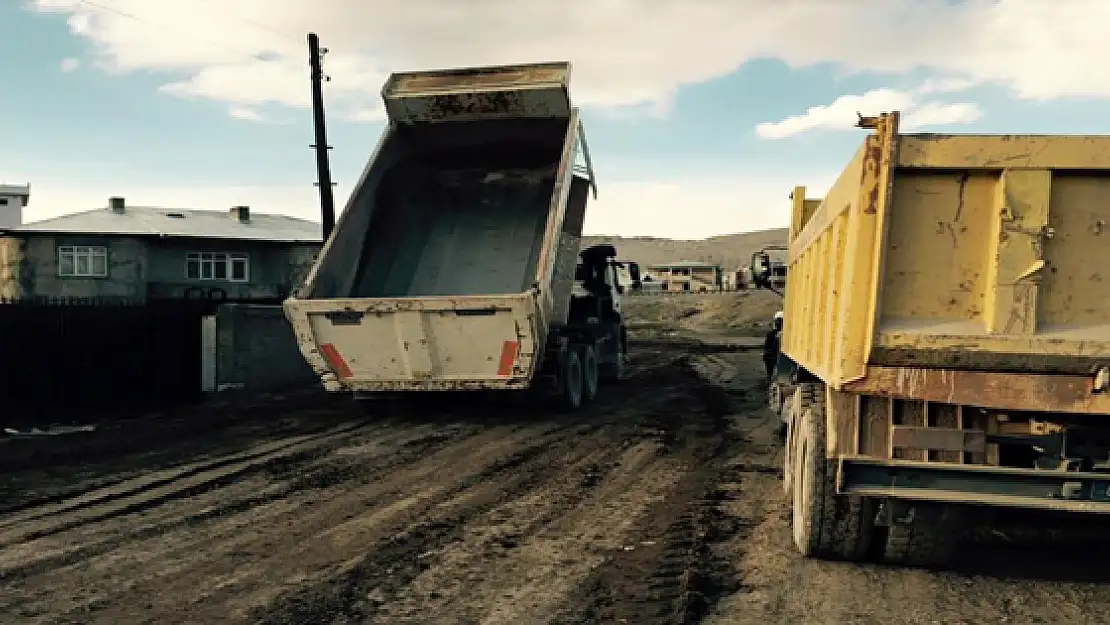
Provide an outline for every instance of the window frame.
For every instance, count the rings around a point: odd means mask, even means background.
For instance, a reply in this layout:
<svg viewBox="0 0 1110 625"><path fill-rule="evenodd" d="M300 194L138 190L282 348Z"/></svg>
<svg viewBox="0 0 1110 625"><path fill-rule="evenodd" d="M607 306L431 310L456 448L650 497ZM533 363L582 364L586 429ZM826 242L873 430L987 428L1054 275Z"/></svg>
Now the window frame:
<svg viewBox="0 0 1110 625"><path fill-rule="evenodd" d="M190 251L185 253L184 268L185 280L192 282L217 282L246 283L250 281L250 258L249 254L242 252L208 251ZM236 264L241 264L244 273L240 279L235 277L235 271ZM196 267L196 275L191 275L190 268L194 263ZM218 267L222 269L222 277L218 275Z"/></svg>
<svg viewBox="0 0 1110 625"><path fill-rule="evenodd" d="M93 245L65 244L56 246L56 273L59 278L99 279L108 278L110 272L108 247L104 245ZM103 258L103 270L98 272L93 270L95 258ZM86 258L86 271L82 272L78 270L78 259L82 257ZM69 271L64 271L63 259L66 255L70 257L71 266Z"/></svg>

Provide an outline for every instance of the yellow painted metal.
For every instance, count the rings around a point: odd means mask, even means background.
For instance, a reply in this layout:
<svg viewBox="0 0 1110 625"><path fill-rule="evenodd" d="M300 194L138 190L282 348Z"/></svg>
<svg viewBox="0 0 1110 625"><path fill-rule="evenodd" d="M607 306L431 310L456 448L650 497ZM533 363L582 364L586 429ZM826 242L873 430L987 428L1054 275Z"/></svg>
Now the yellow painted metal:
<svg viewBox="0 0 1110 625"><path fill-rule="evenodd" d="M835 388L865 377L868 365L913 366L1006 371L1082 373L1110 362L1110 170L1110 137L899 135L897 112L866 120L873 130L819 205L805 199L804 187L794 189L783 351Z"/></svg>

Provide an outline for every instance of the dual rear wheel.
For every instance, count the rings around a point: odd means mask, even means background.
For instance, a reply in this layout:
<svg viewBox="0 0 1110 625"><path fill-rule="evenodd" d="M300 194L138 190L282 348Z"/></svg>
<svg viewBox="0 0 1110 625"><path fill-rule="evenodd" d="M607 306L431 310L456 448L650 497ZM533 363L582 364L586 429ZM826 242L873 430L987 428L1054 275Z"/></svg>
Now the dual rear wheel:
<svg viewBox="0 0 1110 625"><path fill-rule="evenodd" d="M574 345L569 348L564 359L560 373L560 396L562 407L569 411L577 410L586 403L594 401L598 395L600 376L599 366L596 351L592 345Z"/></svg>
<svg viewBox="0 0 1110 625"><path fill-rule="evenodd" d="M950 509L938 504L919 504L908 508L908 513L890 521L886 527L878 527L879 501L869 498L836 494L837 462L826 458L826 411L824 386L817 383L801 383L783 404L784 420L787 425L784 459L784 490L792 505L792 537L796 548L803 556L848 561L861 561L878 554L884 562L916 566L940 566L947 562L954 549L958 522Z"/></svg>

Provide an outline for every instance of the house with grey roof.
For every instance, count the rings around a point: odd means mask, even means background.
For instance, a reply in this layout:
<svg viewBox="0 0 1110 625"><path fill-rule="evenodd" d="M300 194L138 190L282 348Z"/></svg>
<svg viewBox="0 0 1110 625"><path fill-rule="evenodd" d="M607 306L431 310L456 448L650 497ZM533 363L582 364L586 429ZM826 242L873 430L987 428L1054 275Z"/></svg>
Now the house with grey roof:
<svg viewBox="0 0 1110 625"><path fill-rule="evenodd" d="M320 223L291 217L253 212L246 206L236 206L227 211L130 206L123 197L112 197L108 206L36 222L0 227L0 301L36 298L122 300L200 299L273 303L287 296L308 270L323 241Z"/></svg>

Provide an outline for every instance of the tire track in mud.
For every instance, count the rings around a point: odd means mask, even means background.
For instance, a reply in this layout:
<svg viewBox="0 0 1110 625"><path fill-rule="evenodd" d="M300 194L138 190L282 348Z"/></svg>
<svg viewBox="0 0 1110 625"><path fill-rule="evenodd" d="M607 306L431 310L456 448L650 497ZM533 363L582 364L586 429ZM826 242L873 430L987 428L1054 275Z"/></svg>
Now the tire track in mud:
<svg viewBox="0 0 1110 625"><path fill-rule="evenodd" d="M179 508L164 505L175 502L177 498L163 500L142 511L164 506L153 518L145 518L136 528L123 518L132 512L88 522L97 525L82 536L79 544L63 532L56 538L53 534L24 542L6 549L0 547L0 580L32 576L53 568L66 566L107 553L125 543L146 540L171 531L240 513L281 500L299 492L340 484L347 480L341 476L349 467L336 462L326 462L328 454L341 453L351 443L383 432L382 428L357 428L346 433L360 438L353 441L344 437L314 440L320 447L272 457L226 479L214 479ZM385 434L373 442L376 447L398 446L397 450L384 449L378 454L364 453L357 460L360 471L369 472L388 466L402 466L447 445L454 436L426 428L418 428ZM113 525L103 521L119 521Z"/></svg>
<svg viewBox="0 0 1110 625"><path fill-rule="evenodd" d="M12 478L0 486L0 517L55 504L93 490L113 487L149 472L171 468L183 458L194 460L235 454L265 441L272 442L304 435L314 435L350 419L349 411L343 411L334 399L323 398L316 401L317 405L276 419L271 412L261 414L258 406L246 406L247 412L228 413L228 406L217 403L175 415L155 415L106 423L92 433L72 436L0 440L0 472ZM282 402L272 399L255 402L278 411L290 411L304 401Z"/></svg>
<svg viewBox="0 0 1110 625"><path fill-rule="evenodd" d="M293 441L265 445L256 451L142 477L116 487L98 490L46 509L0 520L0 550L19 544L78 528L84 525L138 512L176 500L188 498L207 490L228 485L248 474L278 463L303 461L319 453L319 446L341 441L363 425L349 424L320 435L296 437Z"/></svg>
<svg viewBox="0 0 1110 625"><path fill-rule="evenodd" d="M551 477L533 488L468 519L457 539L440 550L434 563L406 587L390 595L378 594L379 606L368 623L414 622L415 618L427 623L484 622L536 622L536 615L545 615L563 600L566 591L602 559L599 551L612 548L622 525L628 523L637 502L626 501L635 495L656 496L674 481L667 476L678 468L658 461L657 445L649 441L623 446L615 443L613 433L603 430L591 435L592 442L569 440L559 447L565 455L551 458L557 464L542 471ZM521 606L531 606L526 615Z"/></svg>
<svg viewBox="0 0 1110 625"><path fill-rule="evenodd" d="M350 422L321 432L306 434L260 444L244 451L206 460L168 468L136 477L123 478L89 488L32 500L18 506L7 509L0 517L0 529L67 512L74 512L150 489L170 484L175 481L243 461L247 461L277 452L312 441L322 439L362 427L366 427L366 423Z"/></svg>
<svg viewBox="0 0 1110 625"><path fill-rule="evenodd" d="M722 462L726 448L742 442L729 430L728 417L735 402L733 396L700 374L697 359L688 353L675 360L676 376L689 391L688 395L677 394L656 408L658 425L667 433L663 438L668 450L689 467L674 489L672 497L651 507L638 522L640 541L614 554L583 580L567 603L570 607L551 620L554 624L611 623L649 623L686 624L701 622L720 597L738 587L732 564L714 553L713 544L741 530L738 521L722 511L720 502L729 496L719 485L729 477ZM688 418L695 408L698 414L694 419Z"/></svg>
<svg viewBox="0 0 1110 625"><path fill-rule="evenodd" d="M363 556L357 557L315 584L284 595L265 608L252 610L251 621L263 624L357 622L377 616L382 608L421 574L436 564L439 553L448 545L459 540L469 519L485 513L503 501L533 490L545 483L558 478L558 473L548 470L553 459L569 452L581 439L595 435L600 426L571 423L548 433L519 450L467 477L394 521L399 531L379 539Z"/></svg>
<svg viewBox="0 0 1110 625"><path fill-rule="evenodd" d="M40 529L72 524L34 540L0 549L0 571L6 571L0 611L28 623L179 622L185 613L191 622L331 623L354 622L457 622L460 615L495 623L536 622L583 613L581 601L611 616L645 616L644 623L660 622L655 615L696 615L712 602L727 572L714 560L710 546L725 523L715 517L714 481L723 475L715 457L724 441L721 399L690 373L690 358L677 353L634 356L635 378L609 388L596 404L574 416L475 413L457 410L389 417L303 449L293 446L248 460L215 459L220 468L151 488L185 493L144 508L96 518L148 492L135 484L92 491L59 502L67 511L27 510ZM254 463L235 479L199 479ZM208 486L186 491L188 479L198 479ZM597 616L569 622L614 622ZM94 501L81 507L71 505L81 497ZM9 525L8 533L33 529Z"/></svg>
<svg viewBox="0 0 1110 625"><path fill-rule="evenodd" d="M142 542L130 541L111 553L66 569L49 571L50 583L73 587L59 603L56 588L43 593L55 595L50 611L72 614L93 610L97 617L88 622L172 621L181 610L212 623L243 617L250 606L228 607L239 599L255 596L262 605L286 588L314 584L314 577L325 576L364 549L364 545L395 532L426 507L438 503L460 483L482 485L501 462L512 468L533 449L552 442L544 436L555 427L535 424L526 427L486 429L424 456L413 465L378 476L362 475L338 490L310 491L235 515ZM139 606L117 599L121 597L173 597L157 605ZM36 613L47 607L21 592L26 612ZM145 578L135 579L134 568L151 567ZM91 581L86 575L93 566L100 575ZM494 482L484 487L496 491L499 485Z"/></svg>
<svg viewBox="0 0 1110 625"><path fill-rule="evenodd" d="M252 615L261 623L399 622L430 622L438 604L451 622L458 622L460 593L473 594L477 584L491 592L484 600L496 604L503 592L495 580L507 578L494 571L513 570L509 561L531 543L563 542L567 552L574 552L586 531L581 525L607 530L606 519L596 513L612 498L635 492L628 483L652 481L652 474L637 474L633 468L647 466L649 462L630 463L622 483L587 509L580 505L591 499L591 493L613 479L613 470L635 442L620 443L638 423L644 404L654 400L632 385L619 385L590 410L572 420L562 419L566 425L551 434L551 445L527 464L526 475L511 472L502 484L467 496L467 505L461 510L441 504L414 516L414 528L376 546L339 575L321 579L314 587L301 589ZM672 362L642 367L641 381L662 383L672 375ZM519 561L514 582L519 584L533 565L524 558ZM621 511L608 522L608 526L629 521ZM659 454L653 449L643 457L654 461ZM473 611L478 616L484 611L480 600ZM528 503L541 499L543 504L531 509ZM482 561L492 551L497 562ZM526 586L523 594L536 591ZM537 529L548 537L536 536ZM484 579L472 579L476 572Z"/></svg>

